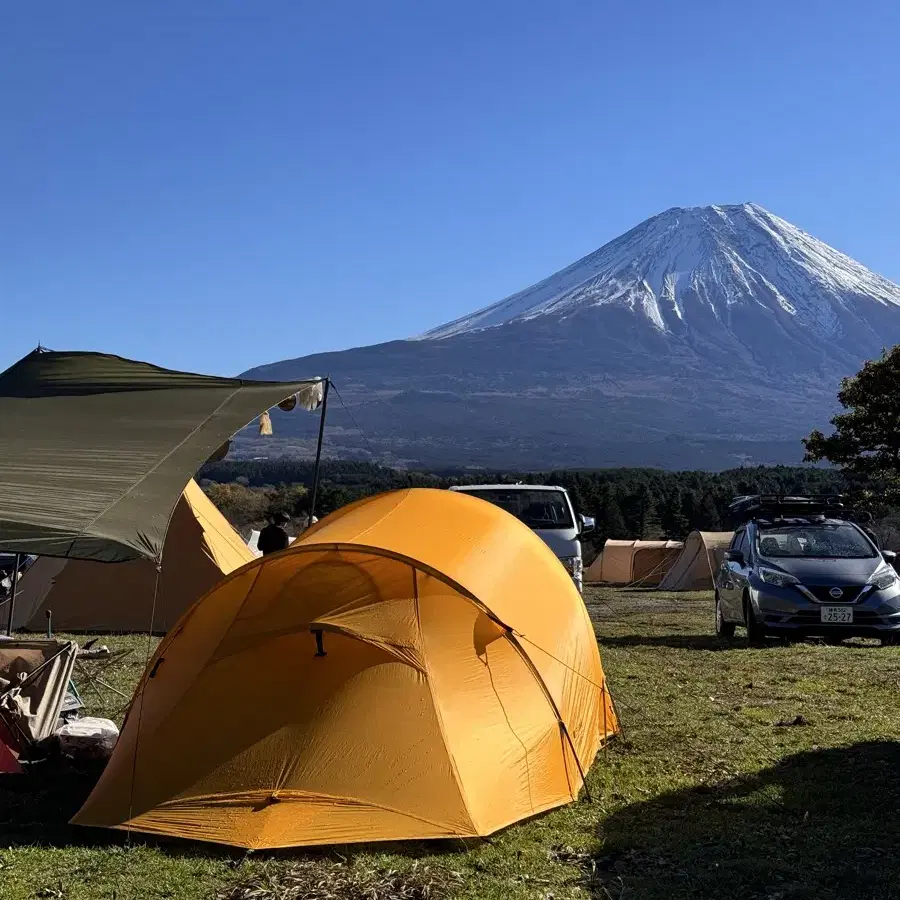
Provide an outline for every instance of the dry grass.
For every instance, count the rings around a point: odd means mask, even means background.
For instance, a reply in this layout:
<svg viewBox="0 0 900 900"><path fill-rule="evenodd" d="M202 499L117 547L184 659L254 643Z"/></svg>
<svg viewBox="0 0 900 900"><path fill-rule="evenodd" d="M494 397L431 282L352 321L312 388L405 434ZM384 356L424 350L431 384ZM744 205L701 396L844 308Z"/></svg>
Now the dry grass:
<svg viewBox="0 0 900 900"><path fill-rule="evenodd" d="M355 864L345 861L307 859L281 866L266 863L259 870L237 885L227 888L219 894L219 900L443 900L453 888L460 876L447 870L415 864L404 871L391 869L383 870L376 866Z"/></svg>

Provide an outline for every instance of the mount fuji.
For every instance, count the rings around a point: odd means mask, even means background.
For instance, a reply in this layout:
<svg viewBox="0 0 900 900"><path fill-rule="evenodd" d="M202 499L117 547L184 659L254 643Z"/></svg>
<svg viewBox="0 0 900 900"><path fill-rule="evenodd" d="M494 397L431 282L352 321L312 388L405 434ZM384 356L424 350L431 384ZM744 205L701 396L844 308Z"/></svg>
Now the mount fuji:
<svg viewBox="0 0 900 900"><path fill-rule="evenodd" d="M244 374L253 378L288 378L329 372L366 438L361 438L344 408L331 417L331 452L397 464L526 468L621 465L716 468L752 462L798 462L801 454L799 439L833 415L838 380L900 339L900 287L757 205L669 208L552 276L504 300L411 339L270 364ZM280 415L265 451L271 455L309 452L312 441L311 423ZM260 453L261 445L244 437L238 451Z"/></svg>

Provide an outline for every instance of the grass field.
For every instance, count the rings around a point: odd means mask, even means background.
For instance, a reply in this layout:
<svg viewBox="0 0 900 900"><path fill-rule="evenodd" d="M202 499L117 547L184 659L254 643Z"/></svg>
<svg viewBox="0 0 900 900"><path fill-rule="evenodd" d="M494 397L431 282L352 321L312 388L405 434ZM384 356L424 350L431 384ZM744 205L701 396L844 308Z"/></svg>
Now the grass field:
<svg viewBox="0 0 900 900"><path fill-rule="evenodd" d="M49 765L27 777L5 776L0 782L0 899L42 898L142 900L149 898L268 900L459 897L508 898L759 898L763 900L900 897L900 859L896 858L900 797L900 650L861 642L837 647L811 643L745 649L739 641L724 645L711 636L712 604L708 595L676 595L589 589L587 597L610 682L625 726L625 736L600 753L588 777L593 802L582 801L478 842L333 849L321 854L242 855L213 847L151 841L66 825L97 774L86 769L74 774ZM107 638L109 645L136 647L132 662L118 673L122 685L137 680L146 649L146 638ZM110 716L118 703L109 700L94 709Z"/></svg>

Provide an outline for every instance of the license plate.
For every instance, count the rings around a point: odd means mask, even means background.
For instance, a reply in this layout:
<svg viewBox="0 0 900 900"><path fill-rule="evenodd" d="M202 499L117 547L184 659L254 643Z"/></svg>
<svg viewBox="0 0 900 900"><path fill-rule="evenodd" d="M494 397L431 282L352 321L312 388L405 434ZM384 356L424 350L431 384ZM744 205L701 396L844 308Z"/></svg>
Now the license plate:
<svg viewBox="0 0 900 900"><path fill-rule="evenodd" d="M853 624L853 609L842 606L822 606L820 612L821 622L832 624Z"/></svg>

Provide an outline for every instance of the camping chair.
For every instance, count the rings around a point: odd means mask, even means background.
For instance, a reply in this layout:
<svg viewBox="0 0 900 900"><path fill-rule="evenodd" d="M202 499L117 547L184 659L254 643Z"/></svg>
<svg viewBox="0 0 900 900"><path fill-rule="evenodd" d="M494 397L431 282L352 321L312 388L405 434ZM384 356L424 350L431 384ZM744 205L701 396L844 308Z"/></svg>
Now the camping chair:
<svg viewBox="0 0 900 900"><path fill-rule="evenodd" d="M124 700L123 708L131 701L131 695L122 691L105 678L122 665L126 657L133 653L133 647L111 651L107 646L92 648L90 641L80 652L75 664L75 669L80 681L82 691L86 694L89 689L104 706L112 694Z"/></svg>
<svg viewBox="0 0 900 900"><path fill-rule="evenodd" d="M78 650L77 643L48 640L5 640L0 643L0 718L23 752L52 735L57 725L67 693Z"/></svg>

